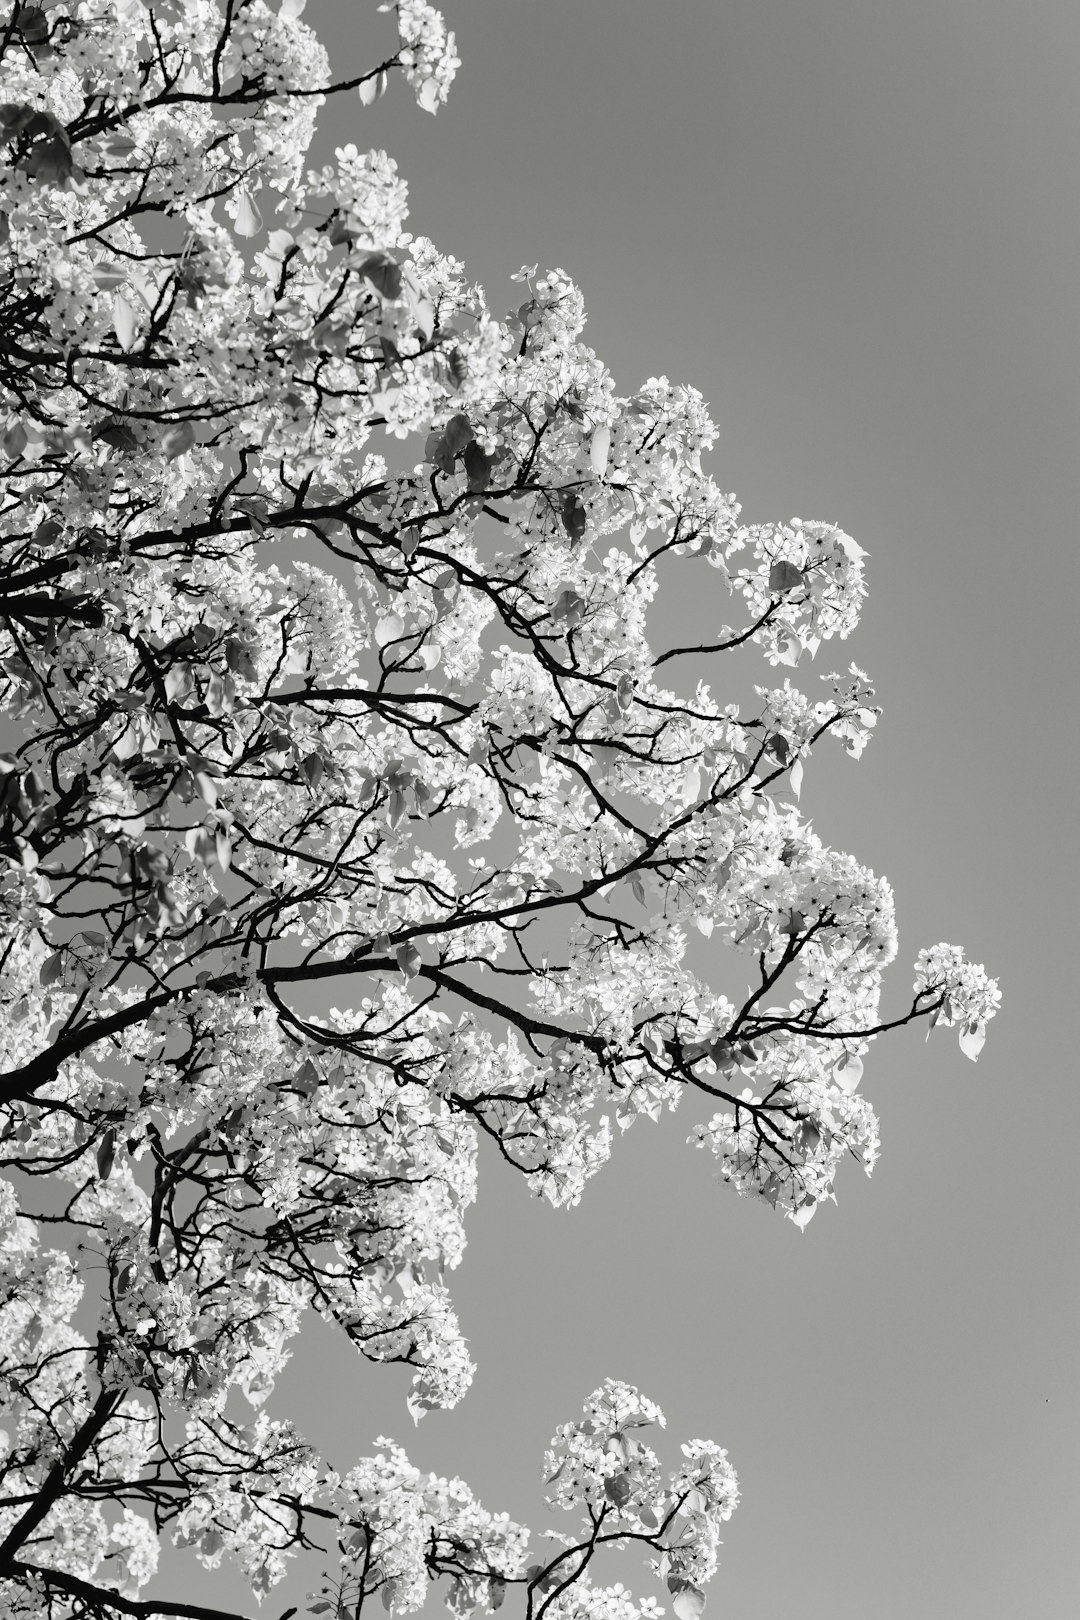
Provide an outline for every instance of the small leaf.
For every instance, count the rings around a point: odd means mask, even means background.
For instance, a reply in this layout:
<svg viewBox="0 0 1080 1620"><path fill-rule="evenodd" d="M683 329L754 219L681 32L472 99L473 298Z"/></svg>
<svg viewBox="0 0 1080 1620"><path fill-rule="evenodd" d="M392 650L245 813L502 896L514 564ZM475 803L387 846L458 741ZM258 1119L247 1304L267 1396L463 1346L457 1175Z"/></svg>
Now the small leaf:
<svg viewBox="0 0 1080 1620"><path fill-rule="evenodd" d="M102 262L94 266L92 273L96 285L104 290L115 290L123 286L128 279L129 271L126 265L106 262Z"/></svg>
<svg viewBox="0 0 1080 1620"><path fill-rule="evenodd" d="M321 755L313 751L302 760L300 768L309 788L312 792L316 790L323 777L325 770L325 763Z"/></svg>
<svg viewBox="0 0 1080 1620"><path fill-rule="evenodd" d="M4 454L13 459L18 459L26 448L28 437L24 426L20 421L16 421L4 433L2 442Z"/></svg>
<svg viewBox="0 0 1080 1620"><path fill-rule="evenodd" d="M395 948L394 954L403 975L406 979L410 979L418 974L421 964L421 957L419 951L410 940Z"/></svg>
<svg viewBox="0 0 1080 1620"><path fill-rule="evenodd" d="M63 969L63 957L61 951L56 951L43 961L39 974L39 984L44 987L55 983L61 976Z"/></svg>
<svg viewBox="0 0 1080 1620"><path fill-rule="evenodd" d="M460 453L473 441L474 435L468 417L461 413L456 413L447 423L442 435L443 441L450 456L454 457Z"/></svg>
<svg viewBox="0 0 1080 1620"><path fill-rule="evenodd" d="M610 1502L620 1509L625 1506L631 1494L631 1483L629 1477L624 1471L607 1478L604 1486L605 1494Z"/></svg>
<svg viewBox="0 0 1080 1620"><path fill-rule="evenodd" d="M135 310L123 291L117 291L113 299L112 322L120 347L126 351L133 347L137 327Z"/></svg>
<svg viewBox="0 0 1080 1620"><path fill-rule="evenodd" d="M798 757L791 766L790 777L791 787L796 799L800 798L804 771L803 760Z"/></svg>
<svg viewBox="0 0 1080 1620"><path fill-rule="evenodd" d="M110 1127L105 1132L97 1148L96 1159L98 1177L102 1182L108 1179L114 1163L116 1138L114 1130Z"/></svg>
<svg viewBox="0 0 1080 1620"><path fill-rule="evenodd" d="M320 1080L319 1071L310 1059L305 1059L297 1072L294 1081L295 1088L308 1097L319 1087Z"/></svg>
<svg viewBox="0 0 1080 1620"><path fill-rule="evenodd" d="M440 97L438 81L432 77L428 77L421 84L416 97L419 106L424 110L434 115L437 111L440 103Z"/></svg>
<svg viewBox="0 0 1080 1620"><path fill-rule="evenodd" d="M494 458L486 454L474 440L464 449L463 460L470 491L481 494L487 489L493 464Z"/></svg>
<svg viewBox="0 0 1080 1620"><path fill-rule="evenodd" d="M706 1603L705 1595L701 1590L688 1584L673 1594L672 1601L672 1609L679 1620L700 1620Z"/></svg>
<svg viewBox="0 0 1080 1620"><path fill-rule="evenodd" d="M985 1042L986 1028L985 1024L973 1019L962 1027L959 1036L960 1050L971 1060L976 1062Z"/></svg>
<svg viewBox="0 0 1080 1620"><path fill-rule="evenodd" d="M166 428L162 436L160 448L163 454L170 460L185 454L193 447L196 441L194 429L190 422L173 424Z"/></svg>
<svg viewBox="0 0 1080 1620"><path fill-rule="evenodd" d="M430 300L420 297L416 297L410 300L410 305L421 339L425 343L430 342L435 326L435 310Z"/></svg>
<svg viewBox="0 0 1080 1620"><path fill-rule="evenodd" d="M380 251L367 256L359 266L359 271L371 284L384 300L395 301L401 296L402 283L402 274L400 266L388 253Z"/></svg>
<svg viewBox="0 0 1080 1620"><path fill-rule="evenodd" d="M405 627L404 622L400 615L392 612L384 616L377 621L374 631L374 640L380 648L384 647L400 639L404 634Z"/></svg>
<svg viewBox="0 0 1080 1620"><path fill-rule="evenodd" d="M570 629L582 624L586 602L574 588L568 587L560 592L551 610L552 620L563 620Z"/></svg>
<svg viewBox="0 0 1080 1620"><path fill-rule="evenodd" d="M700 795L701 789L701 772L696 766L689 766L686 771L681 784L680 797L684 806L689 806L695 803Z"/></svg>
<svg viewBox="0 0 1080 1620"><path fill-rule="evenodd" d="M56 136L36 143L20 165L29 176L46 184L61 186L75 173L75 166L66 132L62 132Z"/></svg>
<svg viewBox="0 0 1080 1620"><path fill-rule="evenodd" d="M111 419L102 424L94 430L94 438L104 442L111 447L126 452L133 452L139 448L139 440L130 425L116 419Z"/></svg>
<svg viewBox="0 0 1080 1620"><path fill-rule="evenodd" d="M568 537L575 541L580 539L585 535L587 524L587 511L579 496L572 491L565 494L562 501L562 519Z"/></svg>
<svg viewBox="0 0 1080 1620"><path fill-rule="evenodd" d="M861 1080L864 1068L862 1059L854 1054L844 1053L834 1068L833 1073L835 1079L842 1089L849 1094L853 1093Z"/></svg>
<svg viewBox="0 0 1080 1620"><path fill-rule="evenodd" d="M590 461L594 472L598 478L602 478L606 470L609 457L611 441L611 428L605 424L594 429L590 441Z"/></svg>
<svg viewBox="0 0 1080 1620"><path fill-rule="evenodd" d="M796 565L788 561L781 560L773 563L769 575L769 590L780 594L802 583L804 578L803 573Z"/></svg>
<svg viewBox="0 0 1080 1620"><path fill-rule="evenodd" d="M199 793L204 802L211 808L216 808L218 801L218 796L216 788L212 779L205 771L195 771L194 776L194 782Z"/></svg>
<svg viewBox="0 0 1080 1620"><path fill-rule="evenodd" d="M245 188L241 188L238 193L234 227L238 235L248 238L255 236L262 228L263 223L261 215L251 196Z"/></svg>
<svg viewBox="0 0 1080 1620"><path fill-rule="evenodd" d="M223 829L219 829L215 836L215 850L218 862L223 871L228 871L231 865L232 855L232 847L228 834Z"/></svg>
<svg viewBox="0 0 1080 1620"><path fill-rule="evenodd" d="M363 106L370 106L385 93L387 85L387 74L383 69L365 79L358 87L359 98Z"/></svg>

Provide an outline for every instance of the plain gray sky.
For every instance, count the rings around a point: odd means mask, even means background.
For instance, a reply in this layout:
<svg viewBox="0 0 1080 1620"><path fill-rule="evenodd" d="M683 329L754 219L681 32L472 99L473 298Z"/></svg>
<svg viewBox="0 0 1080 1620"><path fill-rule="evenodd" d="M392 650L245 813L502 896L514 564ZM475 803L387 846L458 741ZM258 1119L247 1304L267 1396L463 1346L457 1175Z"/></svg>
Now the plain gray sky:
<svg viewBox="0 0 1080 1620"><path fill-rule="evenodd" d="M592 342L626 392L659 371L702 389L721 428L710 470L751 518L837 520L869 550L870 601L857 637L817 656L823 670L855 660L875 676L885 715L861 764L835 750L808 769L802 800L820 834L893 879L902 938L886 1004L900 1008L919 945L956 940L1001 977L1006 1002L977 1067L960 1055L953 1034L902 1033L870 1054L864 1086L882 1115L883 1159L869 1183L853 1164L805 1235L713 1183L709 1160L682 1146L694 1116L634 1128L576 1212L551 1212L488 1158L455 1297L480 1370L464 1405L413 1428L403 1407L407 1376L358 1363L315 1322L274 1398L343 1469L387 1431L422 1465L465 1476L489 1505L544 1528L539 1463L546 1439L607 1373L636 1382L668 1412L668 1444L699 1434L728 1446L744 1489L710 1596L711 1612L798 1614L801 1620L1069 1620L1080 1610L1077 1220L1075 681L1080 14L1072 0L444 0L465 64L437 121L418 110L402 87L368 111L352 97L323 115L330 141L388 148L411 184L412 226L464 260L500 314L521 296L507 277L524 262L564 266L584 287ZM372 63L393 30L365 4L310 0L308 11L341 73ZM231 1577L189 1586L237 1597ZM705 567L686 584L712 592L718 577Z"/></svg>

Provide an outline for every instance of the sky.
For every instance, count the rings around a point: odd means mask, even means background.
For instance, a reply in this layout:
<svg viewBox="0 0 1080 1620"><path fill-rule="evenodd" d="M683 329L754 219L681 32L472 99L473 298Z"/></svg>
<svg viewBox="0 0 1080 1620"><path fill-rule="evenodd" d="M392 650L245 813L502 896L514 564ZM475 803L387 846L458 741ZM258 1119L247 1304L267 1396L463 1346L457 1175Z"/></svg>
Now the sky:
<svg viewBox="0 0 1080 1620"><path fill-rule="evenodd" d="M1074 1056L1077 896L1075 671L1078 202L1080 13L1072 0L486 0L444 0L464 63L445 109L433 120L400 88L369 110L350 95L324 112L322 143L387 148L410 183L412 226L464 261L499 314L521 299L509 276L524 263L565 267L585 291L587 336L626 393L656 373L700 388L720 429L709 469L753 521L820 518L838 522L869 551L870 598L857 636L817 655L823 671L855 661L873 674L885 716L860 763L833 749L808 767L802 801L818 832L894 882L901 954L887 981L885 1008L902 1008L919 946L954 940L1001 979L1005 1002L977 1066L961 1056L952 1033L900 1032L871 1051L863 1085L882 1118L883 1154L870 1182L852 1164L805 1234L714 1181L710 1160L684 1145L694 1117L635 1125L575 1211L551 1211L485 1155L469 1246L453 1292L479 1371L463 1405L413 1427L403 1406L408 1374L361 1363L316 1320L273 1397L344 1470L384 1432L404 1442L416 1464L467 1478L489 1507L544 1528L540 1458L550 1436L607 1374L636 1383L668 1413L664 1458L698 1434L728 1447L744 1496L729 1526L708 1612L796 1614L803 1620L1070 1620L1080 1610L1077 1179L1080 1114ZM392 20L342 0L309 0L307 11L341 75L366 68L392 47ZM702 565L667 612L725 615L718 577ZM192 1579L189 1591L239 1599L231 1576ZM639 1568L629 1555L610 1576L633 1586Z"/></svg>

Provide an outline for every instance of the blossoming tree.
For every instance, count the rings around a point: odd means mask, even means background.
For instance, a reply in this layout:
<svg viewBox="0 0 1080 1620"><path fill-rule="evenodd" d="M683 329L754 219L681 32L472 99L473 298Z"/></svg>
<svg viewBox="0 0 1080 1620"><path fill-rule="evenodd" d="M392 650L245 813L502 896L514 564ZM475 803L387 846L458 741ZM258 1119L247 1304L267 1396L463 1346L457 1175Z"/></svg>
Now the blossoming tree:
<svg viewBox="0 0 1080 1620"><path fill-rule="evenodd" d="M609 1381L556 1436L545 1466L550 1501L581 1523L532 1556L524 1528L482 1509L462 1482L421 1475L394 1443L338 1473L264 1404L309 1309L335 1324L367 1359L413 1366L412 1414L459 1401L473 1373L444 1277L461 1259L479 1137L553 1204L574 1204L624 1128L687 1100L721 1177L805 1227L847 1153L872 1168L878 1126L859 1088L863 1056L881 1032L916 1019L954 1027L973 1058L998 1000L995 984L951 945L920 953L911 1003L883 1018L878 987L897 946L889 885L812 833L797 805L805 760L830 734L858 756L878 715L866 677L854 665L808 696L785 675L855 627L864 593L863 551L832 523L747 526L701 464L715 433L700 396L657 377L626 398L582 339L582 299L563 272L521 271L521 307L500 321L457 262L405 230L406 188L386 154L345 147L320 171L304 166L318 106L332 92L369 104L400 71L427 112L439 109L457 65L452 34L421 0L398 0L398 40L362 77L337 84L297 0L18 0L0 26L0 452L1 954L0 1201L0 1602L13 1617L216 1616L177 1597L141 1598L164 1535L212 1566L228 1552L262 1597L296 1556L312 1563L310 1612L354 1616L374 1592L392 1614L416 1610L436 1577L459 1614L518 1590L530 1620L657 1615L657 1600L592 1582L596 1549L639 1544L681 1620L695 1620L738 1489L723 1451L694 1440L670 1476L638 1433L661 1413L633 1388ZM687 557L705 559L730 617L708 644L656 646L648 615ZM683 673L743 645L778 673L740 708ZM710 982L697 934L744 952L755 984L741 1004Z"/></svg>

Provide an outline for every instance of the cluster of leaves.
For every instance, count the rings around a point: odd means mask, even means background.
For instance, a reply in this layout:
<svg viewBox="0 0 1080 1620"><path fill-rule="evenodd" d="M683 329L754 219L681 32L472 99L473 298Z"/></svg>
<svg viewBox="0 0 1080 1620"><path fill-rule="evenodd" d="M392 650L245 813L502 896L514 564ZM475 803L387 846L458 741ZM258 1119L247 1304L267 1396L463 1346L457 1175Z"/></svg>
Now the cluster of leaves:
<svg viewBox="0 0 1080 1620"><path fill-rule="evenodd" d="M693 1620L735 1488L723 1454L699 1441L663 1490L617 1385L593 1398L588 1426L563 1433L557 1501L585 1508L588 1534L551 1562L525 1567L518 1528L483 1513L460 1482L422 1480L393 1447L340 1478L264 1406L306 1312L317 1309L371 1359L413 1366L412 1413L458 1401L473 1372L445 1281L461 1255L481 1136L551 1202L575 1203L620 1129L691 1096L719 1111L694 1129L727 1180L805 1226L849 1151L871 1167L878 1130L858 1084L868 1044L913 1017L957 1025L971 1057L997 1004L996 985L949 945L922 954L910 1007L883 1019L878 991L897 944L889 885L814 834L798 807L804 760L829 733L858 755L878 715L866 677L853 666L812 700L785 679L744 710L661 674L743 646L790 670L854 628L865 590L861 548L826 522L748 526L701 466L715 435L700 395L656 377L626 398L582 338L581 296L563 272L521 271L525 301L499 321L457 263L405 229L406 188L387 154L343 147L323 170L304 168L317 108L328 93L355 91L366 106L399 69L428 111L441 104L457 64L452 34L421 0L399 0L397 48L365 75L337 84L296 0L61 0L14 7L0 29L0 709L7 732L0 770L0 1386L12 1421L0 1444L0 1590L9 1613L39 1620L133 1614L166 1532L211 1565L227 1550L262 1595L297 1552L339 1551L332 1602L350 1614L376 1589L392 1613L418 1607L429 1573L447 1577L459 1613L520 1581L532 1613L628 1620L654 1611L586 1573L602 1541L646 1543L683 1619ZM663 572L701 558L744 620L707 643L655 649L646 628ZM743 950L756 984L737 1005L695 963L694 934ZM92 1256L101 1289L81 1307L74 1252Z"/></svg>

